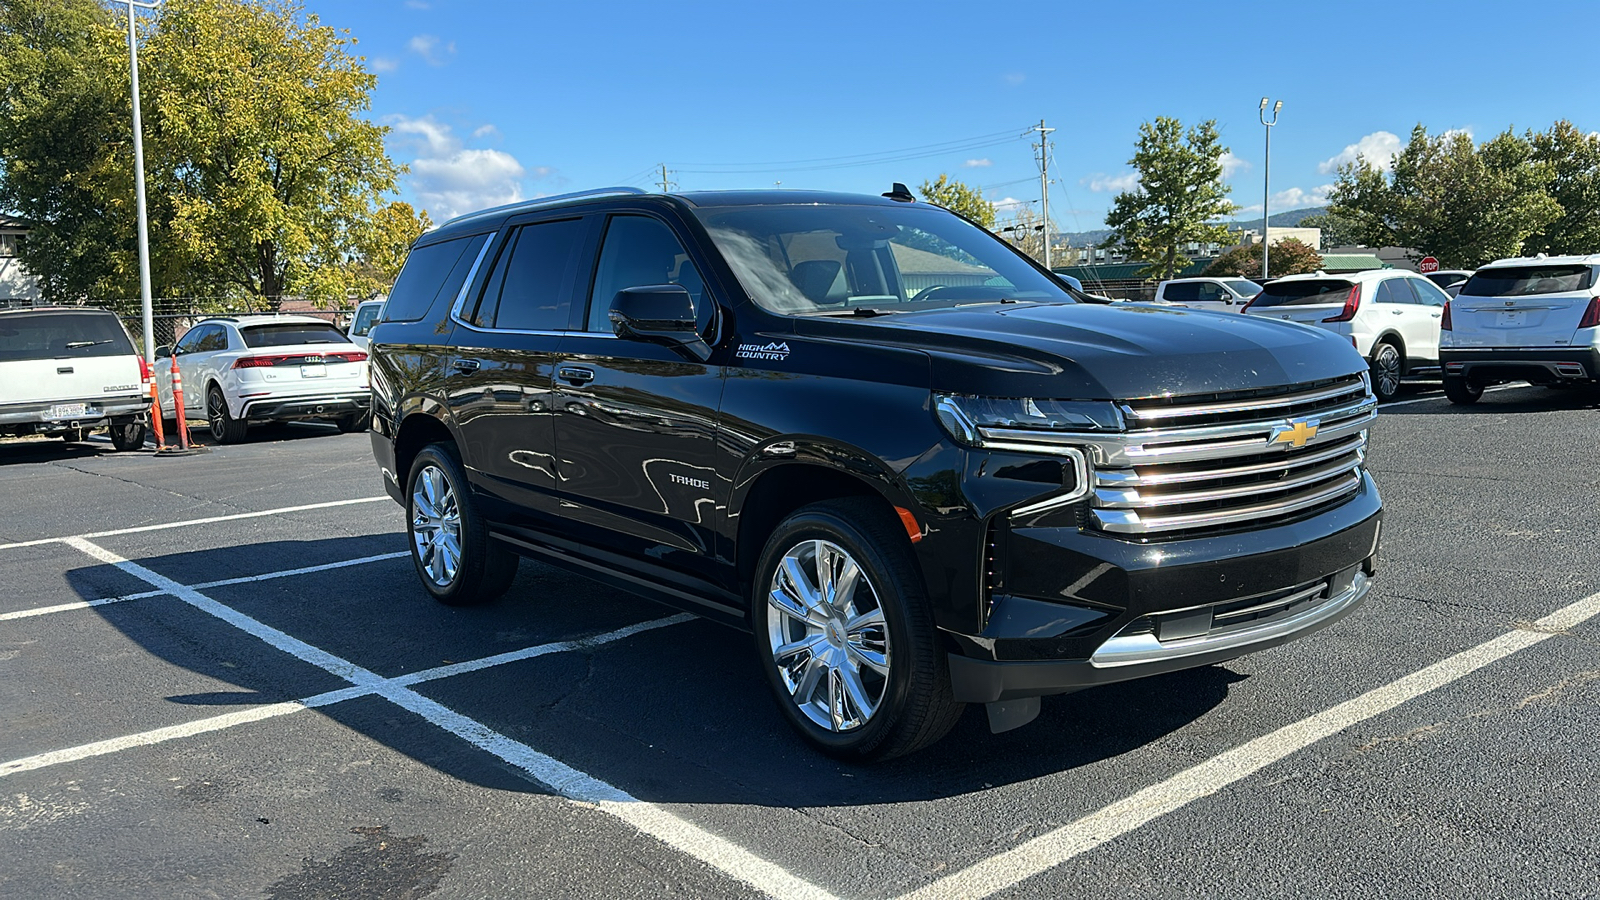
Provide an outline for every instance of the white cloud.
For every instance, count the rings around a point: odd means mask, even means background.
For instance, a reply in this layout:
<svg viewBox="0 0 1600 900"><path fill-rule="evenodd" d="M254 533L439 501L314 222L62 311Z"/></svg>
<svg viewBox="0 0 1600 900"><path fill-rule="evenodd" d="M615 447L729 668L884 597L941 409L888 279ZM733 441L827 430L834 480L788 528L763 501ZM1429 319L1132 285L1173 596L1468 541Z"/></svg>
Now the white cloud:
<svg viewBox="0 0 1600 900"><path fill-rule="evenodd" d="M379 73L389 73L397 70L399 66L398 61L392 58L384 57L376 57L371 60L371 67L374 72Z"/></svg>
<svg viewBox="0 0 1600 900"><path fill-rule="evenodd" d="M1347 145L1341 152L1318 164L1318 171L1323 174L1335 173L1340 166L1354 162L1359 158L1363 158L1383 172L1392 167L1394 155L1400 152L1403 146L1402 140L1395 134L1385 131L1378 131L1362 137L1356 144Z"/></svg>
<svg viewBox="0 0 1600 900"><path fill-rule="evenodd" d="M1474 133L1470 126L1458 129L1449 129L1441 133L1441 137L1447 139L1459 134L1464 135L1470 139L1474 137Z"/></svg>
<svg viewBox="0 0 1600 900"><path fill-rule="evenodd" d="M422 34L412 37L408 43L408 49L422 57L428 65L437 67L445 65L449 58L455 54L456 48L455 42L441 43L441 39L433 35Z"/></svg>
<svg viewBox="0 0 1600 900"><path fill-rule="evenodd" d="M1089 190L1093 192L1115 192L1120 193L1134 190L1140 184L1138 172L1129 172L1121 175L1111 176L1101 173L1097 173L1086 178L1080 179L1080 183L1088 186Z"/></svg>
<svg viewBox="0 0 1600 900"><path fill-rule="evenodd" d="M471 136L477 139L482 139L490 137L499 138L501 135L497 127L492 124L487 123L472 131Z"/></svg>
<svg viewBox="0 0 1600 900"><path fill-rule="evenodd" d="M1271 200L1271 208L1274 213L1311 207L1323 207L1330 204L1329 196L1335 185L1330 183L1314 187L1310 190L1294 187L1274 193ZM1260 203L1242 207L1236 215L1243 218L1260 215L1262 210Z"/></svg>
<svg viewBox="0 0 1600 900"><path fill-rule="evenodd" d="M393 116L384 121L391 126L398 142L416 155L408 162L410 185L419 205L430 213L437 222L471 211L518 201L524 198L522 179L529 173L513 155L496 149L465 147L449 125L437 121L431 116L416 118ZM550 167L537 167L533 174L541 179L555 172Z"/></svg>
<svg viewBox="0 0 1600 900"><path fill-rule="evenodd" d="M1229 151L1222 156L1221 161L1224 178L1230 178L1235 174L1242 171L1246 171L1252 168L1252 164Z"/></svg>
<svg viewBox="0 0 1600 900"><path fill-rule="evenodd" d="M1017 210L1030 204L1036 201L1028 200L1024 200L1008 196L1002 200L993 201L998 214L1013 214Z"/></svg>
<svg viewBox="0 0 1600 900"><path fill-rule="evenodd" d="M971 168L988 167L992 166L992 161L987 158L980 158L978 159L969 159L964 162L964 167Z"/></svg>
<svg viewBox="0 0 1600 900"><path fill-rule="evenodd" d="M1019 72L1010 72L1003 76L1005 81L1009 84L1014 86L1022 84L1026 79L1026 74Z"/></svg>

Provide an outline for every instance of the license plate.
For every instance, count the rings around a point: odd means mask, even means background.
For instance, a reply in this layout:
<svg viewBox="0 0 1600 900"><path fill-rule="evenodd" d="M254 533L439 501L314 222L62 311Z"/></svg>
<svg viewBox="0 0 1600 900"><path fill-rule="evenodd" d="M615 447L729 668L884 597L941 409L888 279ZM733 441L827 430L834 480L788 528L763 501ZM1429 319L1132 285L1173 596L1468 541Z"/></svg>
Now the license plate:
<svg viewBox="0 0 1600 900"><path fill-rule="evenodd" d="M300 367L301 376L305 378L320 377L326 377L326 365L304 365Z"/></svg>
<svg viewBox="0 0 1600 900"><path fill-rule="evenodd" d="M81 403L74 404L58 404L51 406L47 414L50 419L72 419L81 418L86 415L86 405Z"/></svg>
<svg viewBox="0 0 1600 900"><path fill-rule="evenodd" d="M1501 327L1515 327L1523 325L1526 315L1526 311L1503 311L1498 314L1498 325Z"/></svg>

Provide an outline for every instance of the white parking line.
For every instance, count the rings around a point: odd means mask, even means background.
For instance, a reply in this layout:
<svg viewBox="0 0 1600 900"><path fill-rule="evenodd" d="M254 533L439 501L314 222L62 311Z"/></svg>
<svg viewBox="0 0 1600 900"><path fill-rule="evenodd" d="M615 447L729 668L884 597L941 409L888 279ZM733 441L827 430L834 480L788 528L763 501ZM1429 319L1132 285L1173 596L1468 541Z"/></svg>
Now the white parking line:
<svg viewBox="0 0 1600 900"><path fill-rule="evenodd" d="M1225 752L1084 817L904 895L900 900L931 900L950 897L984 898L1016 885L1249 776L1317 742L1460 679L1488 665L1541 642L1600 614L1600 596L1597 592L1524 627L1506 633L1362 695Z"/></svg>
<svg viewBox="0 0 1600 900"><path fill-rule="evenodd" d="M13 549L65 542L73 537L89 539L170 529L313 510L376 502L392 499L384 496L335 501L196 519L102 531L70 536L46 538L0 544L0 550Z"/></svg>
<svg viewBox="0 0 1600 900"><path fill-rule="evenodd" d="M409 556L409 552L401 551L319 565L202 583L191 586L197 589L207 589L215 587L258 582L320 572ZM50 606L10 612L0 614L0 622L33 617L54 613L85 609L121 602L167 595L165 590L152 590L114 597L83 601L77 601Z"/></svg>
<svg viewBox="0 0 1600 900"><path fill-rule="evenodd" d="M830 900L831 894L780 867L654 804L640 800L603 781L578 770L394 682L252 618L210 598L191 587L176 582L77 536L62 541L101 561L114 566L294 656L351 682L365 693L375 693L526 772L530 779L545 785L573 801L599 809L720 872L780 900Z"/></svg>

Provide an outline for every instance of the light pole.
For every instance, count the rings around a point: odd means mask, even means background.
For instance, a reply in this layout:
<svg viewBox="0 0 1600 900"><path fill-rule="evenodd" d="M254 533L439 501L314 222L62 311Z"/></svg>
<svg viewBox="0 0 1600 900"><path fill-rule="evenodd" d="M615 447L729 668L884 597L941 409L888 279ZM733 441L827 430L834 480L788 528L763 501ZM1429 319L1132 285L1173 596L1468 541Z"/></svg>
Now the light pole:
<svg viewBox="0 0 1600 900"><path fill-rule="evenodd" d="M1266 136L1264 172L1263 222L1262 239L1263 253L1261 277L1264 282L1269 276L1268 258L1270 246L1268 238L1269 232L1270 172L1270 143L1271 127L1277 123L1278 114L1283 104L1281 100L1277 101L1272 110L1272 119L1268 121L1266 112L1270 99L1263 97L1260 105L1259 116L1261 123L1265 126Z"/></svg>
<svg viewBox="0 0 1600 900"><path fill-rule="evenodd" d="M120 0L128 5L128 36L131 79L133 135L137 216L137 237L140 272L141 308L145 359L153 365L154 361L153 309L151 292L142 131L142 124L135 24L135 8L155 9L159 2L139 2L135 0Z"/></svg>

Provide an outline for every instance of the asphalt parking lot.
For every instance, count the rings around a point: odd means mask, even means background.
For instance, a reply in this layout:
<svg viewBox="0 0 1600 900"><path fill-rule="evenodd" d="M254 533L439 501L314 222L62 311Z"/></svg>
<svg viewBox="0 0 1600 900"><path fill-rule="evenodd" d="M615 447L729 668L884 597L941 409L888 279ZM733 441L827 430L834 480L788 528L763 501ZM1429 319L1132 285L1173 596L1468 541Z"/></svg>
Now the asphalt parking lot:
<svg viewBox="0 0 1600 900"><path fill-rule="evenodd" d="M424 594L405 555L402 511L383 495L366 437L308 426L262 431L246 443L179 460L36 440L0 447L0 897L957 897L1600 896L1600 841L1596 837L1600 719L1600 407L1592 396L1520 387L1491 392L1474 408L1451 407L1435 390L1384 407L1369 462L1387 502L1380 580L1364 609L1312 638L1218 666L1052 698L1032 726L992 736L978 708L932 750L877 766L841 765L802 746L766 695L746 636L527 560L509 597L484 609L446 609Z"/></svg>

